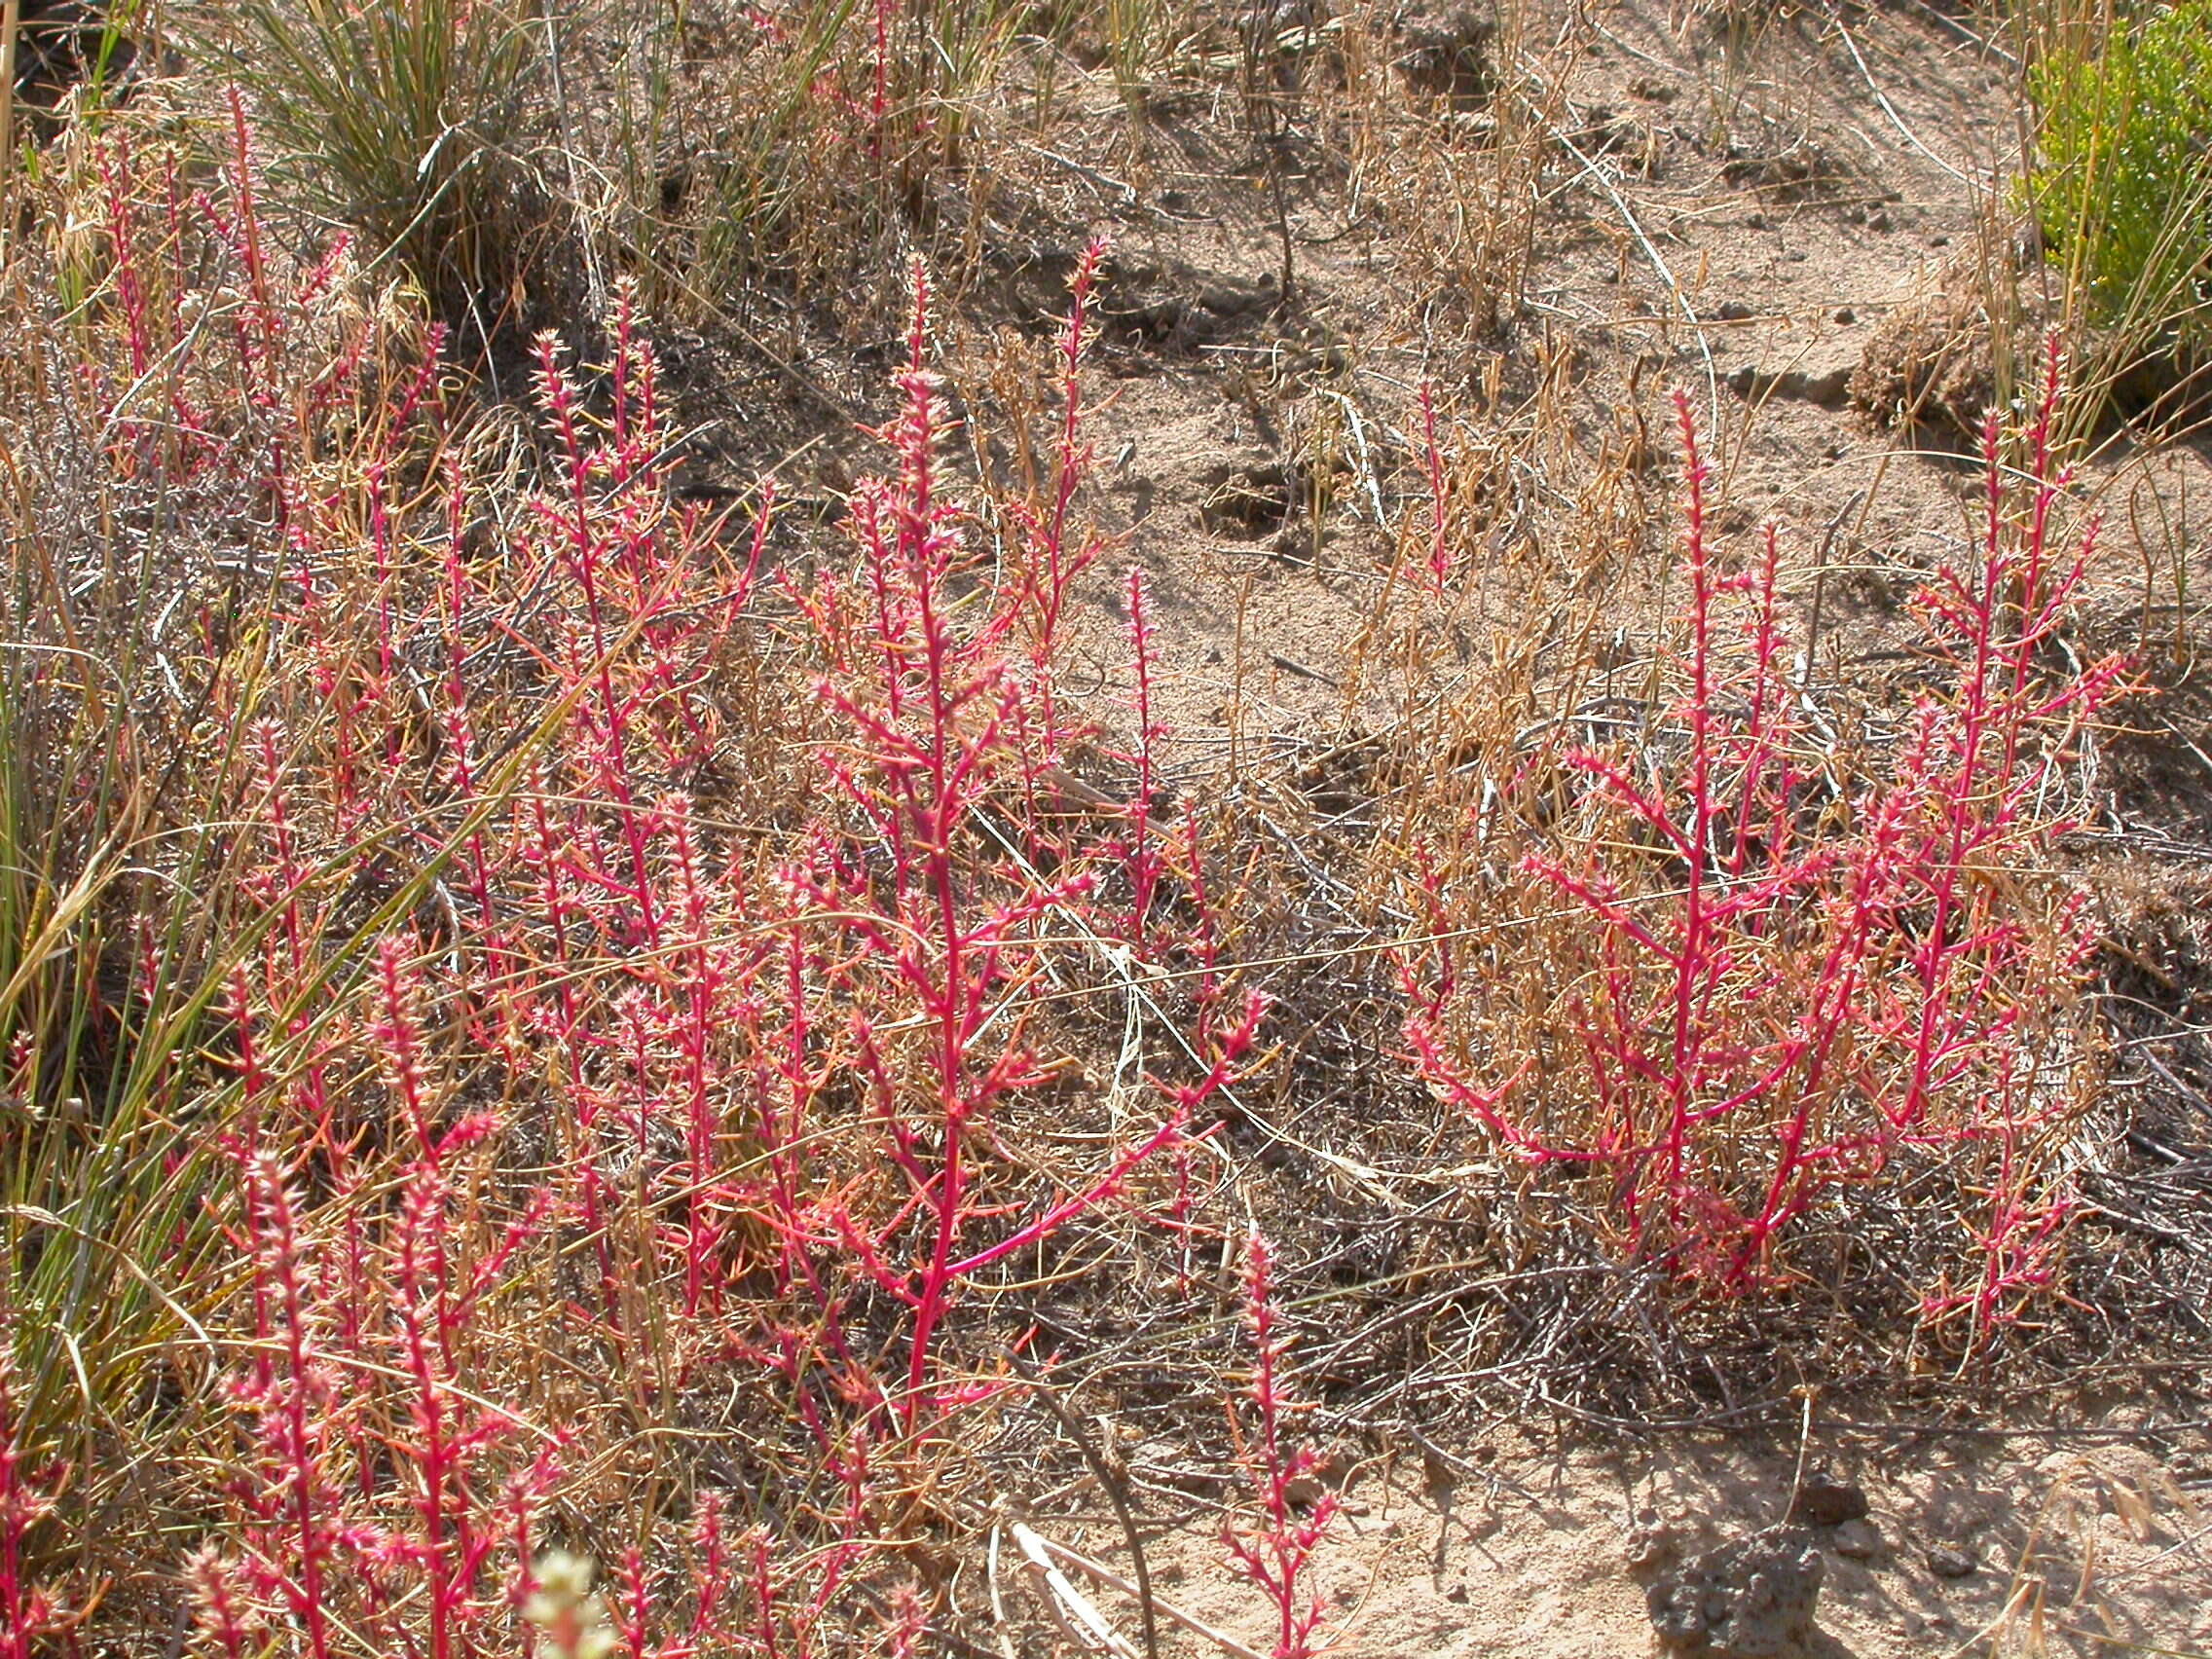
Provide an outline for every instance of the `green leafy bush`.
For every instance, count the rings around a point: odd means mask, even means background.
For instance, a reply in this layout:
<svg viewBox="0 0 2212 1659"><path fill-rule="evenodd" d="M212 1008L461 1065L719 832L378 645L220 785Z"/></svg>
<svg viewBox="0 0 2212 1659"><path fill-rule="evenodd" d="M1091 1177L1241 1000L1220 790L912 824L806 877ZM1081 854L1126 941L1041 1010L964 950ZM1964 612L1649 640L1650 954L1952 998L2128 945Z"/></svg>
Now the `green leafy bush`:
<svg viewBox="0 0 2212 1659"><path fill-rule="evenodd" d="M2046 240L2062 261L2091 323L2118 331L2142 347L2156 342L2198 349L2212 338L2212 263L2206 244L2212 226L2212 0L2182 0L2114 25L2098 50L2057 48L2031 70L2030 89L2041 118L2040 143L2029 182L2030 197Z"/></svg>

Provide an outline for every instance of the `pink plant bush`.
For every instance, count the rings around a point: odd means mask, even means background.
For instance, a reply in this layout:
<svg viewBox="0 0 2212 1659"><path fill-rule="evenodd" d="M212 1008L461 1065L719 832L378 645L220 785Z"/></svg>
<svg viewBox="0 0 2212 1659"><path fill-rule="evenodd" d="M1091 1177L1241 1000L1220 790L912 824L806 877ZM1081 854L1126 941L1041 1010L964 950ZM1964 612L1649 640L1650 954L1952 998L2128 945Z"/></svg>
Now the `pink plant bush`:
<svg viewBox="0 0 2212 1659"><path fill-rule="evenodd" d="M1103 545L1079 524L1082 365L1100 247L1085 255L1059 350L1060 417L1049 498L995 504L1020 550L1003 582L976 555L939 455L944 430L920 280L898 417L882 432L896 470L855 494L849 569L807 576L772 571L773 489L725 521L676 500L654 352L627 289L617 294L603 375L580 375L550 337L535 350L545 470L519 513L488 522L427 335L381 381L370 330L333 339L316 321L345 257L289 285L266 252L242 118L223 202L181 206L170 175L150 195L119 152L108 168L112 233L131 272L177 239L204 239L246 294L229 340L250 393L239 431L201 414L200 340L171 325L183 279L118 281L118 325L148 363L178 362L166 415L111 460L243 491L278 527L264 649L299 672L213 679L210 699L238 735L213 912L235 943L215 1002L230 1081L200 1148L240 1280L225 1473L196 1499L206 1539L179 1568L208 1651L404 1652L457 1659L523 1641L574 1583L545 1580L548 1509L625 1444L606 1420L650 1422L709 1381L775 1399L784 1519L728 1521L729 1496L697 1491L681 1580L645 1538L606 1549L605 1640L621 1652L809 1654L842 1628L897 1501L947 1417L1004 1388L994 1365L947 1346L951 1314L1002 1264L1117 1201L1248 1053L1264 1004L1219 1014L1230 975L1209 966L1195 1080L1162 1082L1160 1116L1088 1167L1046 1177L1009 1158L998 1120L1056 1077L1023 1006L1054 951L1124 925L1098 909L1104 884L1184 885L1212 933L1196 836L1153 825L1150 771L1135 817L1062 812L1068 752L1090 739L1054 689L1070 588ZM294 363L324 351L314 396L352 403L342 458L282 424L301 409ZM535 1355L610 1379L582 1424ZM46 1616L14 1573L13 1632ZM1138 919L1161 951L1179 950L1180 928ZM145 939L146 982L178 970ZM756 766L731 805L732 759ZM539 1309L535 1331L494 1309Z"/></svg>
<svg viewBox="0 0 2212 1659"><path fill-rule="evenodd" d="M846 581L823 575L798 602L827 670L818 692L840 733L820 763L866 835L857 842L823 838L813 859L788 870L790 885L843 933L846 982L859 1008L915 1011L897 1026L863 1013L853 1023L853 1051L889 1164L905 1187L880 1223L865 1224L849 1203L830 1210L839 1239L874 1286L910 1309L904 1381L895 1407L905 1427L945 1403L932 1391L931 1343L960 1283L1116 1196L1136 1164L1177 1138L1186 1114L1180 1109L1113 1157L1099 1172L987 1244L966 1245L979 1210L970 1185L971 1146L1004 1097L1044 1085L1018 1007L1039 966L1030 936L1052 912L1085 907L1097 882L1092 848L1061 842L1035 849L1058 866L1050 875L1005 845L1006 825L1050 787L1045 774L1068 737L1050 694L1051 633L1069 581L1088 560L1064 554L1066 488L1051 518L1030 527L1037 545L1021 589L960 588L978 577L936 475L943 414L925 360L926 294L918 285L901 417L882 434L901 461L897 478L863 485L852 506L861 568ZM1067 359L1073 423L1073 374L1094 250L1079 272ZM1009 655L1026 611L1037 620L1030 673L1018 673ZM898 1239L917 1217L922 1228L918 1266L898 1266ZM1063 437L1062 477L1075 469L1073 424Z"/></svg>
<svg viewBox="0 0 2212 1659"><path fill-rule="evenodd" d="M2024 499L2008 491L1998 424L1986 429L1984 533L1975 562L1939 570L1915 602L1933 673L1881 774L1854 770L1831 725L1789 670L1793 644L1780 605L1776 536L1741 573L1724 574L1709 541L1704 463L1684 402L1687 612L1664 647L1677 704L1641 746L1565 750L1555 764L1583 785L1578 807L1522 860L1535 898L1568 905L1554 991L1567 1036L1532 1063L1475 1051L1466 1015L1490 987L1443 946L1405 953L1406 1038L1417 1074L1524 1165L1587 1174L1624 1249L1728 1292L1783 1277L1782 1238L1825 1194L1877 1180L1899 1160L1955 1155L1972 1163L1985 1210L1974 1230L1975 1283L1931 1293L1929 1314L1967 1313L1976 1343L2047 1274L2068 1200L2049 1173L2048 1143L2076 1110L2082 1033L2068 1018L2091 936L2074 894L2016 884L2011 869L2048 867L2072 739L2120 686L2121 661L2061 666L2049 650L2083 578L2094 532L2062 553L2052 516L2065 483L2049 440L2061 389L2055 349L2026 444ZM1450 926L1431 863L1426 910Z"/></svg>

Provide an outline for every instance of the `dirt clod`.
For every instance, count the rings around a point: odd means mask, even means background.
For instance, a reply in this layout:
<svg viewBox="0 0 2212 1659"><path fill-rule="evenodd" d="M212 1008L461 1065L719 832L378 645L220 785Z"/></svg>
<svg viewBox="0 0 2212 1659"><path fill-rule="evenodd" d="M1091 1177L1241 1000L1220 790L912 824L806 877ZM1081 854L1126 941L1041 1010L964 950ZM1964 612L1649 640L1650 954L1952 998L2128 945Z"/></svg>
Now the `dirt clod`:
<svg viewBox="0 0 2212 1659"><path fill-rule="evenodd" d="M1785 340L1771 359L1740 365L1727 376L1727 384L1737 394L1751 398L1779 397L1834 409L1845 404L1859 357L1857 344L1848 336L1831 335L1803 344Z"/></svg>
<svg viewBox="0 0 2212 1659"><path fill-rule="evenodd" d="M1926 1562L1930 1572L1939 1578L1958 1579L1970 1576L1977 1570L1978 1562L1973 1553L1961 1547L1950 1545L1936 1545L1927 1552Z"/></svg>
<svg viewBox="0 0 2212 1659"><path fill-rule="evenodd" d="M1838 1527L1847 1522L1863 1519L1869 1512L1868 1499L1862 1488L1856 1483L1836 1477L1826 1470L1817 1468L1808 1474L1795 1494L1788 1518L1793 1524L1820 1527Z"/></svg>
<svg viewBox="0 0 2212 1659"><path fill-rule="evenodd" d="M1283 526L1290 513L1292 498L1288 471L1280 461L1262 461L1235 470L1225 470L1213 483L1199 509L1200 525L1210 535L1243 538L1261 536Z"/></svg>
<svg viewBox="0 0 2212 1659"><path fill-rule="evenodd" d="M1623 1554L1630 1570L1638 1572L1654 1571L1676 1561L1679 1557L1680 1543L1675 1530L1665 1523L1657 1509L1645 1508L1638 1511L1624 1542Z"/></svg>
<svg viewBox="0 0 2212 1659"><path fill-rule="evenodd" d="M1883 425L1942 424L1969 435L1977 433L1984 413L1998 398L2002 366L2027 361L2033 335L2019 310L2017 293L2009 274L1987 272L1976 260L1954 258L1890 314L1874 332L1848 382L1849 401Z"/></svg>
<svg viewBox="0 0 2212 1659"><path fill-rule="evenodd" d="M1832 1543L1837 1554L1844 1559L1861 1562L1872 1561L1881 1553L1881 1536L1869 1522L1862 1518L1844 1521L1835 1529Z"/></svg>
<svg viewBox="0 0 2212 1659"><path fill-rule="evenodd" d="M1702 1655L1706 1659L1786 1659L1801 1651L1815 1634L1815 1611L1825 1565L1808 1530L1779 1526L1740 1538L1702 1555L1656 1581L1647 1593L1647 1609L1662 1645L1670 1653Z"/></svg>

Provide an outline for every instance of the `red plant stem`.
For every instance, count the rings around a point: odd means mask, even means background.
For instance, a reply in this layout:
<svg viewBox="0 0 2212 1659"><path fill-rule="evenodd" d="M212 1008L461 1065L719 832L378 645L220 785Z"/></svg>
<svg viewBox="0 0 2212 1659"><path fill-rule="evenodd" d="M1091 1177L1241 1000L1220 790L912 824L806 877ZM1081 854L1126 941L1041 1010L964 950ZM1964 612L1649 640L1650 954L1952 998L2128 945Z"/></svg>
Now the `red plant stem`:
<svg viewBox="0 0 2212 1659"><path fill-rule="evenodd" d="M1711 784L1712 692L1710 647L1712 578L1705 535L1704 489L1708 471L1698 451L1687 394L1677 391L1675 398L1685 448L1684 473L1687 497L1687 553L1692 586L1691 622L1690 768L1687 789L1692 817L1683 849L1687 866L1681 928L1676 954L1672 1021L1672 1063L1666 1075L1668 1121L1664 1145L1667 1192L1673 1196L1680 1187L1691 1100L1697 1073L1692 1017L1699 978L1714 969L1705 885L1713 808Z"/></svg>
<svg viewBox="0 0 2212 1659"><path fill-rule="evenodd" d="M251 148L240 91L234 83L227 91L233 132L233 189L235 243L242 261L252 304L247 313L259 326L260 341L257 348L248 337L244 315L234 326L249 399L254 405L274 413L279 403L275 372L282 324L274 297L261 244L258 207L253 189ZM287 526L290 504L289 475L281 424L272 423L265 480L280 532Z"/></svg>
<svg viewBox="0 0 2212 1659"><path fill-rule="evenodd" d="M1149 1136L1119 1153L1106 1172L1082 1191L1048 1209L1029 1224L984 1249L950 1264L944 1270L946 1281L964 1277L1052 1234L1070 1220L1096 1207L1120 1190L1130 1169L1156 1152L1178 1141L1188 1114L1178 1111L1162 1122Z"/></svg>
<svg viewBox="0 0 2212 1659"><path fill-rule="evenodd" d="M1135 745L1132 756L1136 772L1135 788L1127 812L1130 841L1124 863L1131 888L1131 907L1127 937L1141 954L1149 952L1151 910L1164 859L1149 842L1159 792L1156 750L1161 734L1153 715L1152 687L1155 653L1146 584L1141 567L1131 566L1126 578L1126 605L1134 684Z"/></svg>
<svg viewBox="0 0 2212 1659"><path fill-rule="evenodd" d="M933 1029L936 1096L942 1119L942 1148L926 1198L936 1221L928 1260L915 1290L905 1389L899 1408L908 1429L924 1400L931 1344L949 1290L954 1247L967 1210L964 1130L975 1102L966 1069L967 1041L981 1018L983 986L967 961L968 936L960 917L960 897L949 838L964 808L970 757L955 748L953 689L949 682L952 643L937 600L948 543L936 525L933 487L937 404L921 359L924 313L917 272L917 302L902 445L902 495L896 506L897 549L906 579L921 661L918 675L929 734L917 768L902 768L894 776L905 809L898 818L897 866L924 902L933 959L909 972Z"/></svg>
<svg viewBox="0 0 2212 1659"><path fill-rule="evenodd" d="M702 1493L696 1501L692 1527L692 1543L697 1559L693 1571L693 1614L689 1631L689 1648L694 1654L702 1651L709 1642L725 1634L720 1620L721 1603L732 1577L727 1545L723 1532L721 1500L715 1493Z"/></svg>
<svg viewBox="0 0 2212 1659"><path fill-rule="evenodd" d="M211 1545L196 1554L187 1570L199 1607L199 1623L214 1639L223 1659L243 1659L248 1640L246 1622L234 1567L218 1557Z"/></svg>
<svg viewBox="0 0 2212 1659"><path fill-rule="evenodd" d="M1336 1514L1340 1499L1323 1489L1301 1516L1291 1494L1297 1482L1310 1475L1316 1461L1309 1451L1285 1452L1281 1423L1288 1403L1278 1373L1287 1346L1277 1330L1280 1315L1273 1299L1271 1250L1256 1228L1247 1245L1245 1308L1255 1359L1250 1393L1258 1424L1258 1448L1243 1453L1261 1502L1261 1525L1253 1535L1227 1534L1230 1555L1246 1577L1267 1595L1276 1612L1276 1633L1271 1659L1315 1659L1314 1634L1323 1614L1320 1600L1303 1588L1309 1563Z"/></svg>
<svg viewBox="0 0 2212 1659"><path fill-rule="evenodd" d="M464 810L474 808L479 800L474 756L474 734L469 722L463 632L469 583L463 553L465 500L458 462L452 464L448 486L446 566L448 604L446 622L448 663L445 720L458 800ZM518 965L498 933L498 920L493 894L490 846L481 826L468 835L466 868L469 890L486 941L486 978L494 984L503 983Z"/></svg>
<svg viewBox="0 0 2212 1659"><path fill-rule="evenodd" d="M378 595L378 687L389 683L394 659L392 574L389 562L390 527L385 493L385 468L381 462L372 462L365 471L364 484L374 571Z"/></svg>
<svg viewBox="0 0 2212 1659"><path fill-rule="evenodd" d="M622 1560L623 1596L618 1620L624 1647L630 1659L646 1659L647 1647L646 1627L650 1604L650 1598L642 1553L634 1546L625 1549Z"/></svg>
<svg viewBox="0 0 2212 1659"><path fill-rule="evenodd" d="M43 1503L30 1490L18 1441L13 1393L15 1320L13 1307L0 1298L0 1659L30 1659L32 1631L31 1597L24 1573L23 1541L31 1523L45 1512ZM4 1296L5 1282L0 1280L0 1296Z"/></svg>
<svg viewBox="0 0 2212 1659"><path fill-rule="evenodd" d="M706 1286L707 1262L717 1246L718 1229L713 1219L716 1200L711 1184L719 1121L710 1056L714 1034L721 1019L725 981L721 958L709 942L712 930L708 903L691 835L688 802L672 795L661 802L659 816L670 831L677 880L677 900L686 943L682 957L685 970L680 990L686 1014L676 1033L687 1135L691 1221L686 1231L684 1305L687 1315L697 1314Z"/></svg>
<svg viewBox="0 0 2212 1659"><path fill-rule="evenodd" d="M422 1487L418 1507L423 1533L422 1552L427 1581L430 1659L452 1659L457 1623L463 1609L465 1591L450 1553L467 1554L467 1538L447 1539L449 1486L458 1481L455 1451L450 1438L437 1345L443 1331L443 1247L435 1243L427 1261L423 1248L424 1240L435 1240L444 1224L445 1184L434 1163L419 1162L402 1202L405 1208L399 1245L399 1302L407 1371L414 1387L412 1413L419 1440L415 1452Z"/></svg>
<svg viewBox="0 0 2212 1659"><path fill-rule="evenodd" d="M276 1382L279 1397L276 1453L293 1532L290 1549L293 1570L283 1578L292 1612L302 1623L311 1659L329 1659L330 1645L324 1585L328 1547L325 1526L316 1502L321 1488L314 1450L317 1436L311 1407L313 1361L308 1340L309 1312L300 1270L301 1248L296 1233L294 1207L273 1156L256 1154L245 1174L265 1269L274 1284L277 1333L282 1346L282 1371Z"/></svg>
<svg viewBox="0 0 2212 1659"><path fill-rule="evenodd" d="M105 194L117 299L123 313L130 374L134 381L142 381L150 370L154 353L146 293L136 263L135 214L129 202L130 180L128 149L120 137L97 147L97 164Z"/></svg>
<svg viewBox="0 0 2212 1659"><path fill-rule="evenodd" d="M874 34L868 146L870 156L879 160L883 153L883 129L889 105L888 87L890 54L889 29L897 0L875 0L873 11Z"/></svg>
<svg viewBox="0 0 2212 1659"><path fill-rule="evenodd" d="M577 422L574 392L556 361L554 337L541 334L537 346L541 402L552 417L566 456L570 507L573 521L568 539L569 559L584 600L594 686L600 701L599 739L607 751L599 774L616 803L631 861L634 897L647 942L657 947L659 935L642 826L629 782L633 774L625 745L626 720L615 693L599 580L602 541L594 523L588 485L589 461ZM627 328L626 312L620 326Z"/></svg>
<svg viewBox="0 0 2212 1659"><path fill-rule="evenodd" d="M782 1645L776 1617L777 1594L769 1540L765 1533L756 1531L751 1539L751 1583L756 1631L756 1641L762 1659L781 1659Z"/></svg>
<svg viewBox="0 0 2212 1659"><path fill-rule="evenodd" d="M1049 752L1058 729L1051 671L1063 611L1073 580L1090 564L1096 549L1089 543L1071 551L1067 545L1071 506L1089 466L1089 448L1081 442L1082 397L1081 367L1088 337L1089 305L1097 274L1108 248L1103 238L1095 238L1083 249L1072 280L1070 309L1060 343L1062 417L1056 442L1052 498L1038 542L1044 571L1041 583L1032 577L1038 613L1033 650L1042 706L1042 727Z"/></svg>

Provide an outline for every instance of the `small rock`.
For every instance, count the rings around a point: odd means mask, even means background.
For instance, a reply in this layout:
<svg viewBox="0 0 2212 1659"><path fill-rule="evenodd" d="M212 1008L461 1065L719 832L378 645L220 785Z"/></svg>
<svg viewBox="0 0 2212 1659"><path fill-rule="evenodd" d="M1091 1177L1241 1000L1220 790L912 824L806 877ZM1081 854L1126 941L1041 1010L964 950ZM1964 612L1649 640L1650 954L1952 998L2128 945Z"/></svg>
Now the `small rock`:
<svg viewBox="0 0 2212 1659"><path fill-rule="evenodd" d="M1881 1537L1868 1521L1855 1518L1844 1522L1835 1528L1832 1543L1836 1553L1844 1559L1863 1562L1871 1560L1881 1552Z"/></svg>
<svg viewBox="0 0 2212 1659"><path fill-rule="evenodd" d="M1868 229L1878 233L1887 233L1891 228L1891 220L1887 211L1877 210L1867 215L1865 222Z"/></svg>
<svg viewBox="0 0 2212 1659"><path fill-rule="evenodd" d="M1848 306L1839 308L1834 312L1832 320L1839 325L1848 326L1857 322L1857 316L1855 311Z"/></svg>
<svg viewBox="0 0 2212 1659"><path fill-rule="evenodd" d="M1714 313L1715 318L1722 321L1738 321L1751 319L1755 313L1750 306L1738 301L1728 301L1721 304Z"/></svg>
<svg viewBox="0 0 2212 1659"><path fill-rule="evenodd" d="M1450 1591L1446 1592L1445 1599L1449 1602L1458 1604L1463 1604L1469 1600L1469 1591L1464 1582L1454 1586Z"/></svg>
<svg viewBox="0 0 2212 1659"><path fill-rule="evenodd" d="M1787 1518L1792 1523L1820 1527L1834 1527L1863 1518L1870 1512L1864 1490L1855 1483L1837 1478L1825 1468L1816 1468L1807 1474L1796 1493ZM1841 398L1842 387L1836 387L1837 401Z"/></svg>
<svg viewBox="0 0 2212 1659"><path fill-rule="evenodd" d="M1679 1554L1679 1543L1672 1529L1667 1526L1656 1509L1642 1508L1636 1513L1624 1544L1624 1559L1631 1569L1637 1571L1652 1570L1672 1562Z"/></svg>
<svg viewBox="0 0 2212 1659"><path fill-rule="evenodd" d="M1663 1647L1671 1653L1698 1655L1703 1659L1783 1659L1801 1650L1815 1634L1814 1615L1825 1564L1807 1530L1781 1526L1751 1534L1697 1557L1678 1569L1662 1575L1647 1591L1647 1611Z"/></svg>
<svg viewBox="0 0 2212 1659"><path fill-rule="evenodd" d="M1777 378L1777 389L1783 396L1798 398L1825 408L1840 408L1847 400L1851 374L1857 368L1861 352L1834 339L1815 343L1803 350Z"/></svg>
<svg viewBox="0 0 2212 1659"><path fill-rule="evenodd" d="M1978 1563L1974 1555L1966 1549L1951 1545L1936 1545L1928 1550L1926 1560L1929 1571L1939 1578L1956 1579L1968 1577L1977 1570Z"/></svg>

